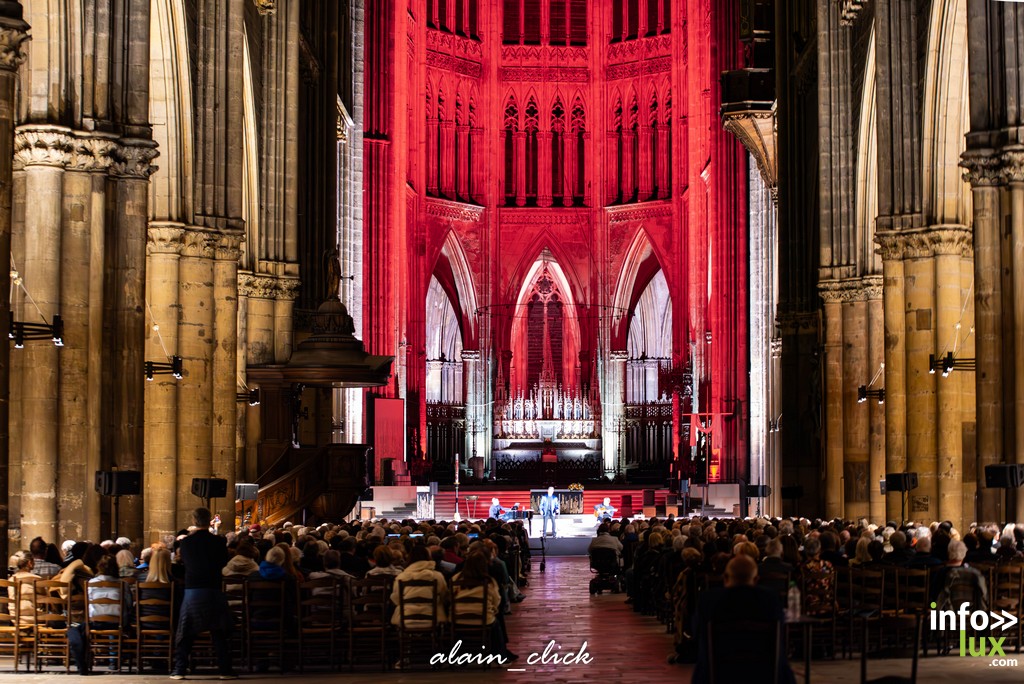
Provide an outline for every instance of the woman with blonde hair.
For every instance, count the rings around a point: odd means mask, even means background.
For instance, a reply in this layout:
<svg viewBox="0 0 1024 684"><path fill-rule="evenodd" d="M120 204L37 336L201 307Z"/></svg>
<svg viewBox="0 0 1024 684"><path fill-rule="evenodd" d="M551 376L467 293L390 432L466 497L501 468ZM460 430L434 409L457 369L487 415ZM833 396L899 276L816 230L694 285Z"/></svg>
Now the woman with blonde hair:
<svg viewBox="0 0 1024 684"><path fill-rule="evenodd" d="M165 547L154 545L154 547L149 566L149 570L145 578L145 582L153 582L170 583L172 579L170 565L171 567L171 554Z"/></svg>

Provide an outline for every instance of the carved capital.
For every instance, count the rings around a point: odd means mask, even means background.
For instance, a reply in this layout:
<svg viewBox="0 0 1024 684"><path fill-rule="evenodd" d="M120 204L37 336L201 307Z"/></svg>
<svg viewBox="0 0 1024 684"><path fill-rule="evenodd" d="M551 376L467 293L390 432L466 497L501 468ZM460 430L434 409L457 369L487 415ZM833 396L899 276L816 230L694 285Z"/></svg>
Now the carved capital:
<svg viewBox="0 0 1024 684"><path fill-rule="evenodd" d="M176 255L180 254L183 243L183 238L185 231L185 225L177 223L163 223L151 222L148 229L147 252L151 254L165 254Z"/></svg>
<svg viewBox="0 0 1024 684"><path fill-rule="evenodd" d="M619 362L624 363L629 359L629 354L627 350L613 350L609 352L609 357L612 362Z"/></svg>
<svg viewBox="0 0 1024 684"><path fill-rule="evenodd" d="M159 155L156 142L151 140L137 139L122 139L113 153L114 160L110 168L111 174L118 177L146 180L159 168L151 163Z"/></svg>
<svg viewBox="0 0 1024 684"><path fill-rule="evenodd" d="M905 248L903 236L896 232L889 231L887 232L876 232L875 241L879 248L875 251L882 257L883 261L894 260L902 260L904 254Z"/></svg>
<svg viewBox="0 0 1024 684"><path fill-rule="evenodd" d="M461 357L464 362L475 362L480 360L481 354L479 350L464 349L461 353Z"/></svg>
<svg viewBox="0 0 1024 684"><path fill-rule="evenodd" d="M903 250L904 258L925 258L934 255L932 240L929 232L921 231L907 232L903 237Z"/></svg>
<svg viewBox="0 0 1024 684"><path fill-rule="evenodd" d="M820 317L818 312L778 312L776 320L780 333L784 335L789 334L798 334L815 331L818 331L820 327Z"/></svg>
<svg viewBox="0 0 1024 684"><path fill-rule="evenodd" d="M74 142L70 129L61 126L41 125L27 125L16 128L14 144L14 160L16 169L34 165L50 166L63 168L70 160Z"/></svg>
<svg viewBox="0 0 1024 684"><path fill-rule="evenodd" d="M0 18L0 69L15 71L28 57L23 49L23 43L29 37L27 32L30 26L18 18Z"/></svg>
<svg viewBox="0 0 1024 684"><path fill-rule="evenodd" d="M1001 169L1003 178L1005 182L1015 184L1024 183L1024 146L1018 145L1003 148L1000 154Z"/></svg>
<svg viewBox="0 0 1024 684"><path fill-rule="evenodd" d="M276 13L276 0L254 0L254 3L261 15L271 15Z"/></svg>
<svg viewBox="0 0 1024 684"><path fill-rule="evenodd" d="M840 11L840 23L843 25L850 25L854 24L857 18L869 0L841 0Z"/></svg>
<svg viewBox="0 0 1024 684"><path fill-rule="evenodd" d="M214 248L216 236L201 230L193 229L187 229L184 233L181 254L183 257L194 258L202 258L209 259L214 256Z"/></svg>
<svg viewBox="0 0 1024 684"><path fill-rule="evenodd" d="M253 298L274 299L277 288L277 279L272 276L259 275L248 272L238 272L238 287L239 295Z"/></svg>
<svg viewBox="0 0 1024 684"><path fill-rule="evenodd" d="M972 237L970 230L963 225L942 225L934 227L927 233L933 253L939 255L962 255L966 246L970 245Z"/></svg>
<svg viewBox="0 0 1024 684"><path fill-rule="evenodd" d="M828 280L819 282L818 287L820 296L826 304L837 302L847 302L857 300L860 294L859 281L841 280Z"/></svg>
<svg viewBox="0 0 1024 684"><path fill-rule="evenodd" d="M68 163L69 170L106 173L113 163L118 144L116 137L80 132L73 137L73 145Z"/></svg>
<svg viewBox="0 0 1024 684"><path fill-rule="evenodd" d="M240 245L244 238L242 234L230 234L226 235L221 235L216 238L215 251L215 259L219 261L230 261L237 262L241 255Z"/></svg>
<svg viewBox="0 0 1024 684"><path fill-rule="evenodd" d="M274 299L278 300L293 301L298 298L298 292L300 285L300 279L293 277L280 277L278 284L278 289Z"/></svg>
<svg viewBox="0 0 1024 684"><path fill-rule="evenodd" d="M744 103L746 107L722 113L724 129L734 134L755 160L760 174L765 184L773 194L773 200L777 193L777 138L775 128L776 121L774 104L769 108L757 108L754 103Z"/></svg>
<svg viewBox="0 0 1024 684"><path fill-rule="evenodd" d="M866 300L877 300L883 298L883 277L880 275L869 275L862 278L862 291Z"/></svg>
<svg viewBox="0 0 1024 684"><path fill-rule="evenodd" d="M1000 159L993 149L976 149L964 152L961 156L960 166L965 169L963 177L965 181L976 187L994 186L1003 183L1003 177Z"/></svg>

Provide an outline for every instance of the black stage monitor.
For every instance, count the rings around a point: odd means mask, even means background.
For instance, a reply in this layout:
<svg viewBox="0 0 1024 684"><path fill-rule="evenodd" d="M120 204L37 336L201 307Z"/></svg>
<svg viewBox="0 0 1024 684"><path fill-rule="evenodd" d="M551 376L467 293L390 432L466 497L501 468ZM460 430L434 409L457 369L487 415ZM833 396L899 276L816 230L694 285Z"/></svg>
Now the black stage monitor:
<svg viewBox="0 0 1024 684"><path fill-rule="evenodd" d="M227 493L227 480L219 478L193 478L191 488L192 494L200 498L205 499L225 498Z"/></svg>

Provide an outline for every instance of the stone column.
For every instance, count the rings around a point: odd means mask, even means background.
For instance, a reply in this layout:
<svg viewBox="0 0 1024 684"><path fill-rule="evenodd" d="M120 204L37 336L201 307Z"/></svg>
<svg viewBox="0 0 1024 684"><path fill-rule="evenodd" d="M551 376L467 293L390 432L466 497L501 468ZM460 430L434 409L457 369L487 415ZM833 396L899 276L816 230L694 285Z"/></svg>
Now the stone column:
<svg viewBox="0 0 1024 684"><path fill-rule="evenodd" d="M537 133L538 143L537 201L538 206L549 207L552 203L552 131L540 131Z"/></svg>
<svg viewBox="0 0 1024 684"><path fill-rule="evenodd" d="M439 122L437 118L429 117L427 120L427 149L426 172L426 187L428 195L437 195L439 186L438 184L439 176L438 166L439 158L438 146L439 140Z"/></svg>
<svg viewBox="0 0 1024 684"><path fill-rule="evenodd" d="M526 205L526 143L527 133L524 131L515 131L513 135L514 153L513 165L515 176L515 183L516 205L521 207Z"/></svg>
<svg viewBox="0 0 1024 684"><path fill-rule="evenodd" d="M455 125L453 121L443 121L440 126L441 132L440 158L441 178L440 193L447 198L454 198L455 194Z"/></svg>
<svg viewBox="0 0 1024 684"><path fill-rule="evenodd" d="M985 466L1001 462L1003 446L1003 423L1002 304L1000 236L1001 232L1000 183L1000 161L991 150L970 150L964 153L962 165L967 168L966 178L972 184L975 282L974 286L976 369L976 437L979 509L976 514L979 521L999 521L1003 498L1000 491L983 487Z"/></svg>
<svg viewBox="0 0 1024 684"><path fill-rule="evenodd" d="M144 374L146 315L146 255L148 236L148 206L149 178L157 169L151 163L157 156L156 143L151 140L122 138L115 150L110 172L113 182L114 201L111 224L107 228L108 243L106 247L107 261L105 282L108 299L105 303L109 368L116 370L105 406L109 406L104 447L118 469L144 471ZM120 519L115 525L118 532L133 539L142 537L143 509L142 497L130 496L120 502Z"/></svg>
<svg viewBox="0 0 1024 684"><path fill-rule="evenodd" d="M10 263L12 214L12 181L14 152L15 94L18 67L26 59L21 46L27 38L28 24L22 20L21 3L9 1L0 4L0 261ZM8 558L9 490L20 483L11 482L9 477L10 449L8 426L10 422L10 343L0 349L0 558ZM9 331L10 300L4 297L0 313L0 338L7 339Z"/></svg>
<svg viewBox="0 0 1024 684"><path fill-rule="evenodd" d="M26 289L33 300L25 303L19 319L36 323L52 321L53 314L60 314L61 250L61 204L64 170L73 146L70 130L63 127L44 125L19 126L15 138L15 158L25 170L25 255L18 267ZM23 483L14 483L22 492L22 539L27 541L38 535L50 541L57 536L57 503L56 496L59 440L58 385L59 349L50 342L38 341L25 344L23 349L14 349L24 363L20 390L22 461Z"/></svg>
<svg viewBox="0 0 1024 684"><path fill-rule="evenodd" d="M274 308L275 331L274 336L275 345L274 356L276 363L285 363L290 359L293 349L293 315L294 305L299 293L299 279L283 277L278 280L275 291Z"/></svg>
<svg viewBox="0 0 1024 684"><path fill-rule="evenodd" d="M868 365L869 341L867 314L867 304L857 281L849 282L848 299L843 305L843 369L844 385L842 390L844 440L844 518L853 520L869 516L870 486L869 441L870 437L869 404L877 405L876 398L864 403L858 403L857 387L869 384L875 372ZM878 389L878 383L871 388Z"/></svg>
<svg viewBox="0 0 1024 684"><path fill-rule="evenodd" d="M622 409L624 405L626 365L628 357L628 350L614 350L610 352L606 378L603 389L601 417L603 438L602 442L605 476L613 477L621 465L623 435L619 427L620 421L624 418Z"/></svg>
<svg viewBox="0 0 1024 684"><path fill-rule="evenodd" d="M479 372L481 355L479 350L468 350L464 349L461 355L465 392L464 396L466 424L466 438L463 453L468 465L469 459L475 455L479 456L484 455L480 444L484 428L484 412L480 406L483 402L480 392ZM485 463L483 468L488 469L490 463Z"/></svg>
<svg viewBox="0 0 1024 684"><path fill-rule="evenodd" d="M471 168L469 156L469 147L470 133L469 126L465 125L459 125L456 132L458 149L457 156L458 160L457 179L457 194L458 198L467 201L471 200L470 191L470 178Z"/></svg>
<svg viewBox="0 0 1024 684"><path fill-rule="evenodd" d="M938 377L936 384L936 403L937 449L938 503L936 520L951 520L958 529L963 529L963 473L961 398L961 373L954 373L945 378ZM970 242L970 232L965 226L935 226L930 233L932 248L935 254L936 329L935 352L937 356L953 350L951 346L956 339L962 340L968 330L957 330L963 305L960 280L960 263L964 246ZM957 349L957 354L962 356L964 351Z"/></svg>
<svg viewBox="0 0 1024 684"><path fill-rule="evenodd" d="M177 507L180 517L202 503L190 493L192 478L212 477L212 449L213 445L212 416L214 335L214 252L213 235L190 226L185 230L179 268L179 303L181 308L178 335L178 354L183 360L183 378L178 381L177 430L178 451L177 468Z"/></svg>
<svg viewBox="0 0 1024 684"><path fill-rule="evenodd" d="M825 516L829 518L843 517L843 467L844 461L843 394L843 321L841 295L841 284L835 281L820 284L821 294L824 301L825 359L825 425L826 441L825 450Z"/></svg>
<svg viewBox="0 0 1024 684"><path fill-rule="evenodd" d="M593 150L590 132L585 132L583 136L584 153L583 168L583 175L584 173L583 184L584 191L583 198L583 202L585 206L592 206L591 177L591 166L593 154ZM611 198L607 199L610 203ZM614 167L614 164L609 165Z"/></svg>
<svg viewBox="0 0 1024 684"><path fill-rule="evenodd" d="M886 452L885 405L867 401L870 428L868 481L870 508L869 520L874 521L886 521L886 497L882 495L879 483L885 477L886 461ZM869 379L882 370L876 385L884 385L884 317L882 277L877 275L863 277L865 296L867 301L868 369Z"/></svg>
<svg viewBox="0 0 1024 684"><path fill-rule="evenodd" d="M214 513L219 514L225 529L233 529L235 513L234 492L236 465L237 388L238 304L238 263L242 236L237 234L219 235L214 248L213 281L213 327L216 343L213 350L212 381L212 474L227 481L227 496L214 502Z"/></svg>
<svg viewBox="0 0 1024 684"><path fill-rule="evenodd" d="M169 375L155 375L152 381L147 381L145 389L145 465L144 488L147 498L143 524L146 542L159 541L163 535L175 533L187 518L184 511L178 514L177 493L182 487L189 487L190 483L182 485L177 478L178 438L177 422L178 380ZM150 314L146 359L162 362L178 353L179 281L179 262L185 226L179 223L151 222L148 232L148 301Z"/></svg>
<svg viewBox="0 0 1024 684"><path fill-rule="evenodd" d="M1012 405L1004 415L1013 427L1012 435L1013 439L1012 447L1006 452L1006 462L1024 464L1024 145L1016 145L1003 149L1002 156L1005 176L1009 186L1010 204L1009 267L1012 274L1012 291L1007 291L1005 300L1013 321L1012 341L1007 351L1012 354L1014 371L1012 376L1013 382ZM1017 490L1015 500L1015 510L1008 511L1005 519L1024 520L1024 497Z"/></svg>
<svg viewBox="0 0 1024 684"><path fill-rule="evenodd" d="M639 193L638 200L643 201L651 198L653 184L651 151L652 135L652 131L651 127L647 125L640 126L639 143Z"/></svg>
<svg viewBox="0 0 1024 684"><path fill-rule="evenodd" d="M73 149L68 168L64 174L61 247L61 312L66 342L59 355L59 420L61 427L59 434L60 467L57 474L58 528L59 539L87 539L99 534L98 510L90 511L89 500L99 498L85 483L91 482L95 471L100 465L100 408L103 402L100 377L102 369L102 288L98 287L100 297L94 297L93 282L102 283L102 263L94 263L93 255L104 253L104 226L106 177L116 143L115 136L79 133L75 136Z"/></svg>
<svg viewBox="0 0 1024 684"><path fill-rule="evenodd" d="M883 300L885 384L886 395L885 410L885 472L904 472L906 468L906 394L905 379L906 367L904 330L906 323L904 287L903 241L901 237L891 232L876 234L876 242L880 245L883 262ZM886 494L886 520L897 520L901 514L901 501L898 495Z"/></svg>
<svg viewBox="0 0 1024 684"><path fill-rule="evenodd" d="M937 514L938 486L936 474L936 376L929 373L928 356L935 351L935 264L929 234L916 231L905 236L904 268L905 330L906 452L908 471L918 473L918 488L908 495L907 515L909 519L927 522L934 520Z"/></svg>

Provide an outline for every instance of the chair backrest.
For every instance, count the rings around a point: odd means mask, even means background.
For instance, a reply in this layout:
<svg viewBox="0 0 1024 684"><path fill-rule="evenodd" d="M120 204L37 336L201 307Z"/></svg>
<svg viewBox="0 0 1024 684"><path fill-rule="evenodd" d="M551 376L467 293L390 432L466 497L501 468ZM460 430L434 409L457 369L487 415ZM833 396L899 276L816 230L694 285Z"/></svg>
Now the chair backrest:
<svg viewBox="0 0 1024 684"><path fill-rule="evenodd" d="M32 594L32 602L36 615L36 621L38 628L52 630L66 630L70 613L72 609L70 597L71 586L67 583L56 580L36 580L35 585L35 590Z"/></svg>
<svg viewBox="0 0 1024 684"><path fill-rule="evenodd" d="M387 621L387 614L389 607L389 599L394 581L394 577L390 575L375 575L362 579L354 578L349 581L352 627L361 628L383 629Z"/></svg>
<svg viewBox="0 0 1024 684"><path fill-rule="evenodd" d="M1024 593L1024 567L1017 563L1005 563L996 567L994 572L991 592L993 608L1006 610L1020 617L1022 608L1022 593Z"/></svg>
<svg viewBox="0 0 1024 684"><path fill-rule="evenodd" d="M866 613L878 612L882 610L886 587L885 586L886 574L877 568L854 568L852 573L854 609Z"/></svg>
<svg viewBox="0 0 1024 684"><path fill-rule="evenodd" d="M769 571L758 575L758 586L768 590L780 597L782 605L786 605L786 599L791 579L790 573L786 572L773 572Z"/></svg>
<svg viewBox="0 0 1024 684"><path fill-rule="evenodd" d="M120 632L124 611L124 601L125 585L119 580L114 581L96 581L87 583L86 596L86 612L88 616L89 629L93 631L106 630Z"/></svg>
<svg viewBox="0 0 1024 684"><path fill-rule="evenodd" d="M488 592L491 580L476 582L465 581L461 579L452 583L452 601L451 618L453 627L457 628L463 625L475 627L486 625L489 617Z"/></svg>
<svg viewBox="0 0 1024 684"><path fill-rule="evenodd" d="M337 582L334 578L320 578L301 582L298 586L298 609L300 625L307 628L317 626L334 625L339 622L339 612Z"/></svg>
<svg viewBox="0 0 1024 684"><path fill-rule="evenodd" d="M778 682L779 659L781 648L781 624L772 622L731 621L726 618L720 620L714 620L707 626L707 660L709 668L709 680L711 684L728 684L747 681L768 682ZM737 644L742 644L742 648L737 648Z"/></svg>
<svg viewBox="0 0 1024 684"><path fill-rule="evenodd" d="M398 604L400 629L409 629L420 630L428 628L435 629L438 624L438 612L437 608L438 588L435 580L399 580Z"/></svg>
<svg viewBox="0 0 1024 684"><path fill-rule="evenodd" d="M19 595L21 587L16 585L14 581L8 580L0 580L0 626L8 627L16 624L19 615L20 599Z"/></svg>
<svg viewBox="0 0 1024 684"><path fill-rule="evenodd" d="M283 581L272 581L248 580L245 584L245 605L247 613L248 630L253 631L256 622L258 631L283 631L285 616L285 594L287 583Z"/></svg>
<svg viewBox="0 0 1024 684"><path fill-rule="evenodd" d="M930 571L926 569L897 568L897 580L900 610L905 613L917 613L926 614L930 609Z"/></svg>
<svg viewBox="0 0 1024 684"><path fill-rule="evenodd" d="M136 619L137 627L140 632L159 632L170 631L174 621L174 584L158 582L137 582L134 587L135 595Z"/></svg>

